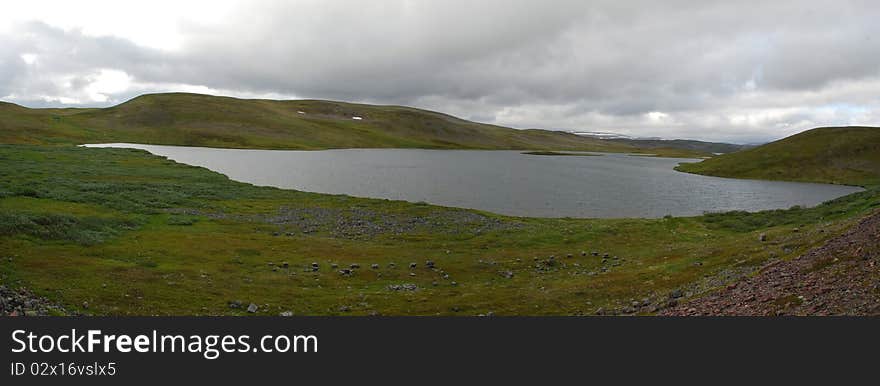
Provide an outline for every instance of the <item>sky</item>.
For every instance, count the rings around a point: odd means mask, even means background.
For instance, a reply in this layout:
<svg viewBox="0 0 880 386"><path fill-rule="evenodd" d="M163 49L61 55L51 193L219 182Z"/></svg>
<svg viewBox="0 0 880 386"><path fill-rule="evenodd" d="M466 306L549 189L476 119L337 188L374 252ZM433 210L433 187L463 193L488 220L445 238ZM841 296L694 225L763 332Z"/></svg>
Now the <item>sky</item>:
<svg viewBox="0 0 880 386"><path fill-rule="evenodd" d="M181 91L251 98L293 99L308 98L413 106L449 113L463 118L518 128L612 132L638 137L682 138L757 144L816 127L838 125L880 125L880 3L870 1L711 1L424 0L176 1L12 1L0 0L0 99L31 107L111 106L143 93Z"/></svg>

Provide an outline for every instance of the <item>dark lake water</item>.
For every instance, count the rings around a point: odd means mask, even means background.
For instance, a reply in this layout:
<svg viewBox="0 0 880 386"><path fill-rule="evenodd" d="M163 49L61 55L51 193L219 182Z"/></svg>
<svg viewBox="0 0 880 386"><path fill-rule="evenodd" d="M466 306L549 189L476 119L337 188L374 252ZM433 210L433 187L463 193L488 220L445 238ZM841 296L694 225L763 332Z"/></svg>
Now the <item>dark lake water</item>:
<svg viewBox="0 0 880 386"><path fill-rule="evenodd" d="M508 215L542 217L661 217L668 214L678 216L698 215L710 211L745 210L751 211L790 207L794 205L812 206L862 189L836 185L732 179L702 176L677 172L672 168L681 162L693 162L698 160L633 156L622 154L604 154L600 156L548 156L526 155L516 151L428 150L408 149L358 149L307 151L243 150L131 144L98 144L91 147L122 147L143 149L179 162L204 167L222 173L235 180L261 185L315 192L431 203L440 205L478 209Z"/></svg>

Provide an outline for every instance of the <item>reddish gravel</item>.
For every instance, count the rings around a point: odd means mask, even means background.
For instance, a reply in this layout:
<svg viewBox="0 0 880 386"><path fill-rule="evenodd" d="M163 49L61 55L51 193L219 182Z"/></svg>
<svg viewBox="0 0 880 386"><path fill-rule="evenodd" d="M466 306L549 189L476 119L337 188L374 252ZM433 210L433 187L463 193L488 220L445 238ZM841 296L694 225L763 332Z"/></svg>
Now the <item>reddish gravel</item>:
<svg viewBox="0 0 880 386"><path fill-rule="evenodd" d="M660 311L660 315L681 316L735 316L816 315L880 315L880 210L862 220L844 234L792 260L773 263L763 267L757 275L743 279L715 292L680 305Z"/></svg>

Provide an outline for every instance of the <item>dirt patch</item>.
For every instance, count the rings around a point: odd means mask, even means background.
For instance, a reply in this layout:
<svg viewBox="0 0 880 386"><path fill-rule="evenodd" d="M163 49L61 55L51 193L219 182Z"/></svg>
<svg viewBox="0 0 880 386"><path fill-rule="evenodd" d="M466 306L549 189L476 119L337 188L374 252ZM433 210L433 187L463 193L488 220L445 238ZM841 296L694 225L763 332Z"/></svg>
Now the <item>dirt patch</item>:
<svg viewBox="0 0 880 386"><path fill-rule="evenodd" d="M863 219L844 234L790 261L780 261L766 265L755 275L730 284L724 288L688 302L663 310L659 315L684 316L697 316L702 315L719 316L836 315L880 315L880 210Z"/></svg>

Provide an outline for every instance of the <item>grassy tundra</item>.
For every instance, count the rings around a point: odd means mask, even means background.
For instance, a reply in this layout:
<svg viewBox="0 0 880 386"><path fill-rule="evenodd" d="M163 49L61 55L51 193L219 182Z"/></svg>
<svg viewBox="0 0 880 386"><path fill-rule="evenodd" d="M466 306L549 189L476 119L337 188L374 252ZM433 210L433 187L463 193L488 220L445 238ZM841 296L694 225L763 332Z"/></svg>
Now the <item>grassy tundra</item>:
<svg viewBox="0 0 880 386"><path fill-rule="evenodd" d="M772 258L789 258L841 232L861 215L880 205L880 196L874 188L813 208L744 213L736 212L685 218L639 219L550 219L506 217L482 212L411 203L299 192L238 183L206 169L179 164L138 150L83 148L68 146L0 145L0 285L28 287L76 312L101 315L205 315L248 314L243 308L230 308L229 302L259 305L257 314L274 315L287 311L311 315L473 315L493 313L499 315L594 314L598 312L651 313L668 304L671 295L686 297L749 273Z"/></svg>
<svg viewBox="0 0 880 386"><path fill-rule="evenodd" d="M402 147L641 152L682 156L681 150L639 149L628 145L540 130L521 131L464 121L445 115L402 107L357 105L333 102L241 100L190 94L147 95L107 109L30 109L0 102L0 174L0 286L23 287L65 306L69 312L102 315L206 315L249 314L240 304L258 306L256 314L439 315L575 315L605 313L647 314L750 273L771 259L788 259L842 232L864 214L880 206L876 129L834 129L834 137L798 142L810 134L680 167L687 171L728 176L845 183L866 186L867 190L815 207L750 213L734 212L683 218L641 219L550 219L509 217L483 212L404 202L307 193L238 183L207 169L179 164L140 150L81 148L73 145L85 142L120 142L227 147L306 149L349 147Z"/></svg>
<svg viewBox="0 0 880 386"><path fill-rule="evenodd" d="M380 106L316 100L249 100L196 94L172 93L143 95L114 107L95 109L30 109L12 104L0 102L0 143L69 144L117 142L231 148L316 150L334 148L397 148L567 150L621 152L669 153L673 156L697 157L708 154L700 151L660 148L641 149L635 146L555 131L539 130L521 130L472 122L435 112L400 106Z"/></svg>

